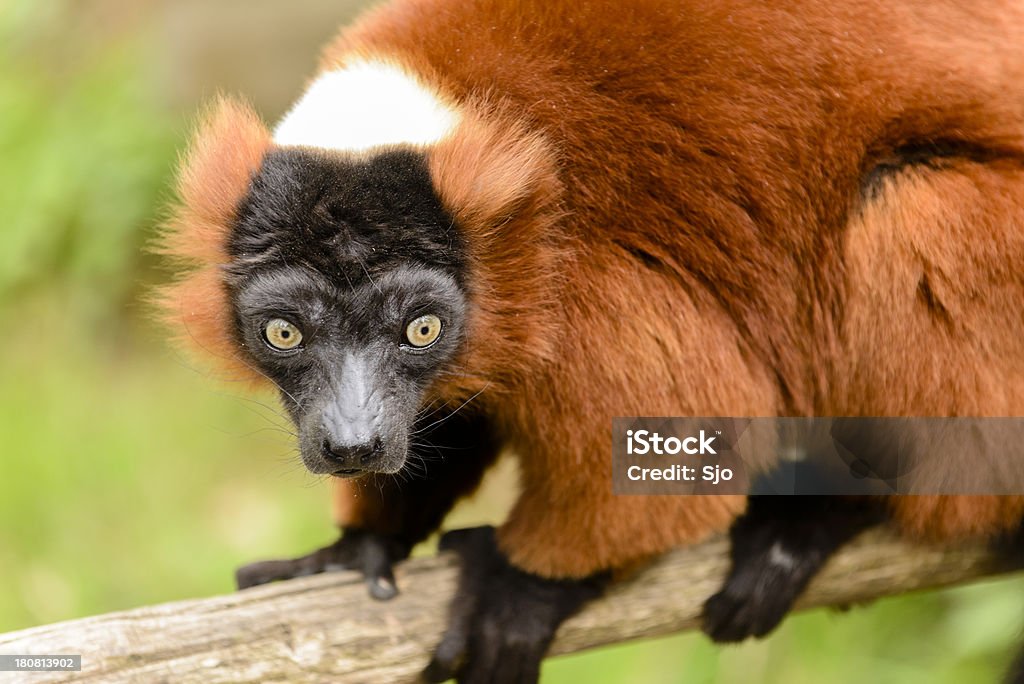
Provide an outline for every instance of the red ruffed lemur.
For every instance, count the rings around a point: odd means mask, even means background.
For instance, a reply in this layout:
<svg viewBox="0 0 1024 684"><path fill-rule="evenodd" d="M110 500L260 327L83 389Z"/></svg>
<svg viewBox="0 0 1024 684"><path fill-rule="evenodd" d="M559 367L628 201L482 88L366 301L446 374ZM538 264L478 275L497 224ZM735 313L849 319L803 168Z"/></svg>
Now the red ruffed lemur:
<svg viewBox="0 0 1024 684"><path fill-rule="evenodd" d="M463 570L447 633L425 673L432 680L531 682L558 625L624 569L731 527L734 565L723 589L706 604L706 632L726 642L769 632L834 548L883 518L917 539L944 542L1012 534L1024 518L1024 496L931 496L852 500L826 497L617 496L611 491L609 427L614 416L1024 416L1024 6L1010 1L963 3L947 0L759 3L748 0L616 1L398 0L374 10L331 43L304 95L273 129L237 100L222 99L211 108L182 166L178 204L164 249L196 266L164 293L173 324L234 374L275 384L297 428L302 460L311 472L336 476L339 541L304 558L254 564L238 571L241 587L342 566L360 569L377 599L396 594L391 566L439 527L454 502L471 492L503 449L519 457L522 492L503 526L448 533L441 545L460 552Z"/></svg>

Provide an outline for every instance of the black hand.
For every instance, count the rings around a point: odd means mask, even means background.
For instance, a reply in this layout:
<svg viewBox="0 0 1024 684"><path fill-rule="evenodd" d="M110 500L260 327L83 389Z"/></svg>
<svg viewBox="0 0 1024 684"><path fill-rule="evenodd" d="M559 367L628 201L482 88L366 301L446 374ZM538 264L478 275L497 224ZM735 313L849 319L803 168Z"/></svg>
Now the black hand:
<svg viewBox="0 0 1024 684"><path fill-rule="evenodd" d="M338 570L358 570L364 575L370 595L379 600L390 599L398 593L391 565L407 557L411 547L387 537L361 529L347 528L337 542L300 558L264 561L246 565L236 570L236 582L239 589L281 580Z"/></svg>
<svg viewBox="0 0 1024 684"><path fill-rule="evenodd" d="M715 642L738 642L750 637L763 637L773 630L784 618L807 585L834 552L864 529L880 522L884 512L874 501L844 499L840 497L786 496L752 496L748 510L730 529L732 567L722 589L704 603L703 630Z"/></svg>
<svg viewBox="0 0 1024 684"><path fill-rule="evenodd" d="M441 682L455 677L460 684L532 684L538 680L541 662L560 624L588 601L599 597L608 581L604 574L581 580L551 580L530 574L512 566L496 547L494 527L480 527L449 532L442 537L440 549L454 551L460 556L461 568L458 591L451 605L449 627L422 677L428 682Z"/></svg>

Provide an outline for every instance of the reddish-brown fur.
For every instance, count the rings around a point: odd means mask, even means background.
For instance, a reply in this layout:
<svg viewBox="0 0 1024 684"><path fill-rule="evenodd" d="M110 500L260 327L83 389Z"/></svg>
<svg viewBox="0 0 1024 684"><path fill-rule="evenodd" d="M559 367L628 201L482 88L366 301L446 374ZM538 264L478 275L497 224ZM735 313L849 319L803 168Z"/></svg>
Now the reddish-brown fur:
<svg viewBox="0 0 1024 684"><path fill-rule="evenodd" d="M160 249L165 254L179 260L189 273L158 293L167 326L186 344L214 357L228 378L258 382L262 380L237 352L231 332L230 313L219 269L229 261L226 242L237 206L246 194L251 176L257 171L270 144L270 133L249 106L237 101L221 97L200 120L199 129L182 162L177 187L178 204L163 234Z"/></svg>
<svg viewBox="0 0 1024 684"><path fill-rule="evenodd" d="M843 326L842 376L847 380L828 410L836 414L889 415L911 413L935 415L1020 415L1024 405L1024 318L1021 314L1024 290L1024 169L1015 163L978 164L955 160L939 170L909 174L884 186L879 196L850 223L846 238L847 293ZM995 533L1019 524L1024 514L1024 497L945 497L923 496L892 499L895 520L909 533L930 539L953 539ZM1022 464L1005 464L1019 474Z"/></svg>
<svg viewBox="0 0 1024 684"><path fill-rule="evenodd" d="M1024 415L1024 285L1021 274L1024 215L1024 95L1024 10L1010 2L958 3L951 0L762 3L750 1L515 2L494 0L404 0L382 7L343 34L324 54L322 69L331 69L358 55L385 55L434 84L464 112L466 121L455 137L428 151L435 187L469 241L473 277L470 341L453 377L434 388L436 397L456 405L475 394L522 461L523 493L498 538L513 562L538 574L573 577L627 564L722 529L743 509L742 497L614 497L609 480L611 417L621 415ZM174 251L185 254L193 240L217 246L267 134L231 105L240 130L206 134L185 178L210 173L225 179L212 193L187 181ZM910 533L937 539L994 534L1021 521L1023 497L908 497L892 500L895 517ZM903 171L865 192L865 176L904 146L939 143L956 154L942 163ZM186 283L203 346L223 345L223 301L214 282ZM383 517L371 492L351 500L353 484L341 484L340 522L368 524ZM238 137L252 154L234 156L209 136ZM221 263L215 248L197 255L204 264Z"/></svg>

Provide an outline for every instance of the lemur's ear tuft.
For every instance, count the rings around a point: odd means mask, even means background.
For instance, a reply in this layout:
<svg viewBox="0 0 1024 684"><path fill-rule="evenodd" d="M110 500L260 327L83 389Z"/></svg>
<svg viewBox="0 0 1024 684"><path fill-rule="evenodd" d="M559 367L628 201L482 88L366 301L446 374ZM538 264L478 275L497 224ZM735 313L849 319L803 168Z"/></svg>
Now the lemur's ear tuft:
<svg viewBox="0 0 1024 684"><path fill-rule="evenodd" d="M203 115L187 152L181 160L177 182L177 201L162 232L156 251L175 261L184 272L177 280L156 293L156 301L171 332L188 346L214 357L215 362L233 379L254 379L254 373L241 358L232 333L231 314L221 272L228 260L227 243L238 206L247 193L251 181L271 144L270 132L251 107L237 100L221 96Z"/></svg>
<svg viewBox="0 0 1024 684"><path fill-rule="evenodd" d="M489 116L467 114L457 132L429 152L431 173L437 192L448 209L465 225L504 223L510 216L538 201L546 201L558 193L555 156L549 144L540 135L528 132L525 127L506 117L500 126L487 122L499 115Z"/></svg>
<svg viewBox="0 0 1024 684"><path fill-rule="evenodd" d="M178 204L164 234L163 251L172 256L201 263L222 262L225 258L225 244L238 205L248 190L250 180L259 167L271 141L270 132L250 106L236 99L221 96L208 109L202 117L188 150L181 162L177 182Z"/></svg>

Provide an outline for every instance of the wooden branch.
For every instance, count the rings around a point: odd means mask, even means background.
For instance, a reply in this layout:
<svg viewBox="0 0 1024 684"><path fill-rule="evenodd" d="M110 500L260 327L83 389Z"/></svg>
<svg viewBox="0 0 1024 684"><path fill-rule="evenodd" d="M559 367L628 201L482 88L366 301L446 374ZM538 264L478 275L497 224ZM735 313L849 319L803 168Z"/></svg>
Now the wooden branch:
<svg viewBox="0 0 1024 684"><path fill-rule="evenodd" d="M336 573L293 580L208 599L183 601L44 626L0 635L0 654L83 654L82 673L33 673L31 682L276 682L400 682L413 680L428 659L446 624L446 605L453 592L456 574L451 557L415 559L398 567L401 595L388 603L370 600L360 577L351 573ZM560 631L551 653L562 654L635 638L656 636L698 627L702 602L718 589L728 565L726 541L721 539L670 554L567 622ZM906 545L884 531L865 534L835 557L807 591L800 608L854 603L913 590L956 584L1005 571L981 545L944 549ZM24 680L24 674L0 673L0 681Z"/></svg>

